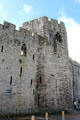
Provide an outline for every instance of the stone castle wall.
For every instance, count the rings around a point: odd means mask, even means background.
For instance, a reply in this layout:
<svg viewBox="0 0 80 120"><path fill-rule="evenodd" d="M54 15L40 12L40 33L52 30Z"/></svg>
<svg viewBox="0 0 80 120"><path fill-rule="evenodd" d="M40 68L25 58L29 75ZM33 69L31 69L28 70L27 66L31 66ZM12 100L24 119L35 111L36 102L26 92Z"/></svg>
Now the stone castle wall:
<svg viewBox="0 0 80 120"><path fill-rule="evenodd" d="M72 100L75 98L77 101L79 97L80 99L80 64L75 61L74 61L71 59L69 59L69 63L70 77L70 87L72 95Z"/></svg>
<svg viewBox="0 0 80 120"><path fill-rule="evenodd" d="M41 17L43 18L40 18L42 22L36 27L31 27L26 25L26 23L22 26L25 28L20 28L19 32L15 29L15 25L5 22L4 25L0 25L0 51L1 49L0 56L0 107L0 112L7 113L24 113L39 112L43 112L47 111L51 112L53 110L66 109L64 110L70 109L71 105L70 87L69 80L69 75L68 56L67 41L67 37L65 27L63 23L58 24L58 22L57 21L50 26L50 30L48 27L46 31L45 32L44 26L47 27L49 21L46 22L45 17ZM59 33L61 39L57 38L57 33ZM24 50L27 51L23 54ZM33 26L37 26L35 25L33 24ZM35 32L34 29L32 29L35 28ZM54 21L56 20L51 20Z"/></svg>

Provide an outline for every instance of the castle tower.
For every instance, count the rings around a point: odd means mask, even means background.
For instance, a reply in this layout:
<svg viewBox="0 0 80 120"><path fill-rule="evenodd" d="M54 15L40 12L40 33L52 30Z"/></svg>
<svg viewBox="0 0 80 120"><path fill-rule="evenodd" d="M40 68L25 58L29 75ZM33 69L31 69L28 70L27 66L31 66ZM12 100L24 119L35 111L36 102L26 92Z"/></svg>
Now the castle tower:
<svg viewBox="0 0 80 120"><path fill-rule="evenodd" d="M72 106L70 104L71 100L70 96L70 92L69 79L70 81L69 75L68 58L68 52L67 39L67 35L64 23L62 22L58 23L58 21L53 19L48 20L48 18L44 16L45 17L41 17L38 21L38 19L32 20L30 23L26 22L23 24L23 28L32 31L33 33L37 33L39 35L44 37L45 38L44 40L40 39L40 43L41 48L41 49L38 51L42 53L40 55L40 59L42 55L41 63L41 67L39 69L42 67L43 69L42 73L43 77L42 76L42 81L44 81L44 86L43 88L45 88L44 91L45 91L43 96L45 96L45 108L54 110L53 109L51 106L54 106L54 109L58 109L57 108L61 109L63 108L67 109ZM43 94L43 90L40 85L40 87L39 91L41 91L41 89ZM39 62L40 64L40 60L39 58ZM38 83L39 85L39 80ZM46 38L46 42L45 40ZM42 106L42 103L41 104Z"/></svg>
<svg viewBox="0 0 80 120"><path fill-rule="evenodd" d="M46 111L51 112L54 110L67 110L71 108L70 102L71 102L70 94L69 79L68 57L67 40L67 36L65 28L64 23L60 22L60 25L57 20L52 19L49 21L47 17L42 17L38 20L34 20L29 23L25 22L18 32L16 29L14 25L4 21L4 25L0 25L0 47L1 51L0 56L0 98L1 96L0 103L0 107L1 105L0 111L4 112L5 113L25 113L40 112L44 112Z"/></svg>

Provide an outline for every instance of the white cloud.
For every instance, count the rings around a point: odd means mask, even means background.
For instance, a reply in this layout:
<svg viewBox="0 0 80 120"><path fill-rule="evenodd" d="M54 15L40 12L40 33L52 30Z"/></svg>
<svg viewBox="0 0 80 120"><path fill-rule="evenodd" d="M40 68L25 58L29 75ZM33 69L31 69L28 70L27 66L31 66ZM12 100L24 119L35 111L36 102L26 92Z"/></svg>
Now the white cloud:
<svg viewBox="0 0 80 120"><path fill-rule="evenodd" d="M67 32L68 42L69 53L70 57L79 62L80 62L80 24L76 22L73 18L68 17L64 14L62 13L59 19L60 20L64 22L66 27Z"/></svg>
<svg viewBox="0 0 80 120"><path fill-rule="evenodd" d="M28 14L32 12L33 11L33 7L30 5L25 4L23 10L24 8L24 12L26 12Z"/></svg>

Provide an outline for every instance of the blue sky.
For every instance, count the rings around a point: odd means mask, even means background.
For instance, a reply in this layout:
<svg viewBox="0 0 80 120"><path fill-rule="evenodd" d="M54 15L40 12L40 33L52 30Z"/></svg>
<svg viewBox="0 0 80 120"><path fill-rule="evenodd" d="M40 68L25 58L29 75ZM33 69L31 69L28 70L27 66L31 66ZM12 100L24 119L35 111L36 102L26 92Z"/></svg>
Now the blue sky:
<svg viewBox="0 0 80 120"><path fill-rule="evenodd" d="M41 17L42 16L48 16L50 18L54 18L60 20L64 22L66 27L68 39L68 43L69 53L70 57L79 62L80 62L80 35L79 37L80 31L80 0L0 0L0 24L4 24L3 23L5 20L15 24L18 27L22 26L22 23L26 21L28 21L32 19Z"/></svg>

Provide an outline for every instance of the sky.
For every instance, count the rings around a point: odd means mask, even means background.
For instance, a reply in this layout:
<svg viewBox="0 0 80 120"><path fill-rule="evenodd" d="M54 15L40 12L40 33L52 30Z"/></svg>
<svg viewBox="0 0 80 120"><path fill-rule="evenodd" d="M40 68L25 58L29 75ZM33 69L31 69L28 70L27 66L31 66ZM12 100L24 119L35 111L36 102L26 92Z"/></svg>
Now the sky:
<svg viewBox="0 0 80 120"><path fill-rule="evenodd" d="M66 27L67 33L68 42L68 46L69 56L74 60L80 63L80 0L0 0L0 24L3 24L4 21L6 21L10 22L14 24L18 27L22 26L23 22L38 18L42 16L47 16L49 18L53 18L64 22Z"/></svg>

